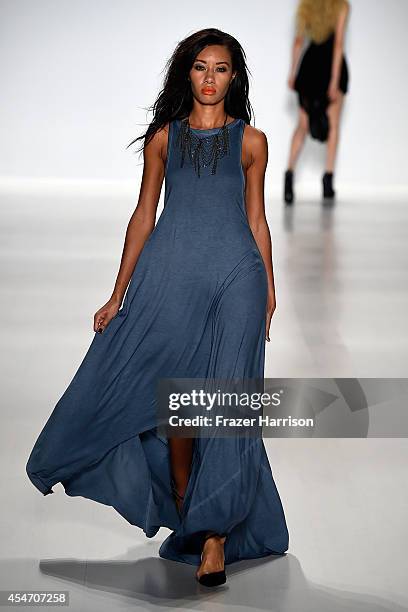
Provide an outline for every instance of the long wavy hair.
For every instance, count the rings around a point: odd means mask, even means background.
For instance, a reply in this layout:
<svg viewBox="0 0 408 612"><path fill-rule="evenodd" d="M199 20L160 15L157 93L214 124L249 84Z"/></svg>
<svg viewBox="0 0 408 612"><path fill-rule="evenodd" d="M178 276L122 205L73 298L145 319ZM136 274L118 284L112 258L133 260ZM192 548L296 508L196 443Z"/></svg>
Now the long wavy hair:
<svg viewBox="0 0 408 612"><path fill-rule="evenodd" d="M297 8L296 15L297 32L298 34L307 36L317 43L320 43L326 40L330 34L334 31L340 10L347 0L300 0Z"/></svg>
<svg viewBox="0 0 408 612"><path fill-rule="evenodd" d="M249 86L248 72L252 74L247 67L245 53L239 42L232 36L218 29L208 28L196 32L179 42L171 56L166 63L163 87L153 105L146 110L153 112L153 118L145 133L131 141L126 148L139 140L143 140L143 145L138 151L142 151L157 131L162 128L170 121L187 117L193 108L193 98L189 73L198 54L206 47L210 45L223 45L229 50L232 62L232 71L236 71L236 76L232 81L224 99L224 106L226 113L235 118L242 118L246 123L250 123L253 113L252 107L248 98Z"/></svg>

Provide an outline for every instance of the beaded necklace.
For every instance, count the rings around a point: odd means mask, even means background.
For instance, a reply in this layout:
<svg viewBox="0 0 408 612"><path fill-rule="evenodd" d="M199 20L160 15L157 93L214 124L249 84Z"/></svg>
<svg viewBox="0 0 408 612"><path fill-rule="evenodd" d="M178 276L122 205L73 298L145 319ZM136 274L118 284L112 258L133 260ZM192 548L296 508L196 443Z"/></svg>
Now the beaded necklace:
<svg viewBox="0 0 408 612"><path fill-rule="evenodd" d="M219 159L230 153L229 131L226 124L227 116L226 116L222 127L215 133L209 136L201 137L197 136L192 130L189 123L189 118L180 121L180 128L176 143L179 147L181 152L181 161L180 168L184 165L185 156L188 155L196 173L200 179L200 169L204 167L212 165L211 172L212 176L216 173L217 165Z"/></svg>

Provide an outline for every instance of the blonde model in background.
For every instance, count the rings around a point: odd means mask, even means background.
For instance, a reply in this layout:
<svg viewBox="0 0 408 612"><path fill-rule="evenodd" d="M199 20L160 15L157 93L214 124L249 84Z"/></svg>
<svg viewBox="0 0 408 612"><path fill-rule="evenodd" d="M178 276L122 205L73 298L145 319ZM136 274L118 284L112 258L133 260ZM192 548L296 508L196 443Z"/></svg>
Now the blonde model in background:
<svg viewBox="0 0 408 612"><path fill-rule="evenodd" d="M350 6L348 0L300 0L296 13L296 31L292 49L292 58L288 86L298 94L299 110L298 121L292 136L287 167L284 178L284 199L287 205L294 202L294 191L293 187L295 166L308 133L317 140L327 143L326 166L322 179L323 198L334 198L333 178L339 135L340 116L344 97L348 90L349 72L347 62L343 52L346 27ZM307 38L309 43L299 62L303 46Z"/></svg>

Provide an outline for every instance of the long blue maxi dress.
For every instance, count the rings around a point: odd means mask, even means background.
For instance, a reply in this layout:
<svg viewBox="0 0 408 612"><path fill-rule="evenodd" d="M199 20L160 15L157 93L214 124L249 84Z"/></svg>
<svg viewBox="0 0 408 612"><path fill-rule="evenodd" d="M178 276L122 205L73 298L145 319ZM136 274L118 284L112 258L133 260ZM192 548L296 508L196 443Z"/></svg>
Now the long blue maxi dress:
<svg viewBox="0 0 408 612"><path fill-rule="evenodd" d="M248 223L245 206L245 180L241 163L242 139L246 122L239 118L227 124L231 152L219 159L215 175L205 166L199 177L189 159L181 164L177 136L182 121L177 119L170 122L165 177L164 208L137 261L121 308L102 334L96 333L76 373L46 422L29 456L26 471L34 486L45 495L52 493L52 486L61 482L68 496L80 496L111 506L131 524L140 527L150 539L163 525L172 531L160 546L159 555L164 558L199 566L203 533L209 530L227 534L225 545L225 564L287 551L289 537L282 505L272 474L262 438L194 437L191 471L182 511L180 516L172 493L169 444L157 431L157 380L161 377L198 378L264 378L264 367L267 278L263 261ZM192 130L200 138L209 137L216 129Z"/></svg>

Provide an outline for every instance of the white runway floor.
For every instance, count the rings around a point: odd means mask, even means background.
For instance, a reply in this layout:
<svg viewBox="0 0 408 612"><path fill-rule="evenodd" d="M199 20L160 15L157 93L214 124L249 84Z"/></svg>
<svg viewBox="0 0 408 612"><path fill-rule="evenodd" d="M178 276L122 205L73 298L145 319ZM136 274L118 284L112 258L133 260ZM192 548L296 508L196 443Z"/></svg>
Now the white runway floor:
<svg viewBox="0 0 408 612"><path fill-rule="evenodd" d="M1 539L0 590L69 590L71 611L120 610L270 610L282 612L392 611L408 609L407 564L407 439L265 439L274 476L284 505L290 536L290 549L285 557L240 562L227 567L227 584L216 593L199 586L194 579L195 567L159 559L156 551L169 530L163 529L151 540L110 508L85 499L67 497L59 484L54 495L43 497L26 478L25 463L37 435L74 374L93 337L93 313L109 298L117 272L127 223L135 204L135 196L108 189L96 194L67 189L23 190L8 187L1 192L1 342L2 402L0 451L2 464L0 535ZM320 200L299 195L294 207L286 210L277 195L266 200L272 238L277 304L266 349L266 377L407 377L408 247L407 240L408 198L401 195L342 195L334 207L323 207Z"/></svg>

